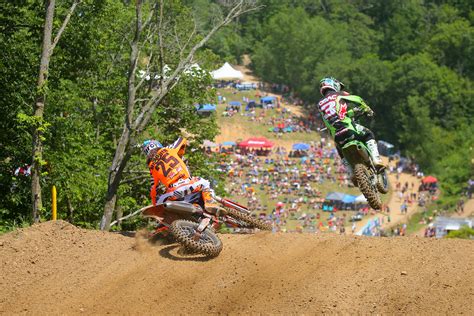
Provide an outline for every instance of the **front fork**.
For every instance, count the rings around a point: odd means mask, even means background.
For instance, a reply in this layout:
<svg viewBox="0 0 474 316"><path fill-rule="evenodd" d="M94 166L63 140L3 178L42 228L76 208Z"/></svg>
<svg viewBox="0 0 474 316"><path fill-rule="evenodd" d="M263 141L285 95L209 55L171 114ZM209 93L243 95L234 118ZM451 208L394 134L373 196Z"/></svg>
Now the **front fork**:
<svg viewBox="0 0 474 316"><path fill-rule="evenodd" d="M196 230L193 237L193 240L198 241L201 237L202 233L210 226L212 227L214 222L211 217L207 217L207 216L200 221L199 225Z"/></svg>

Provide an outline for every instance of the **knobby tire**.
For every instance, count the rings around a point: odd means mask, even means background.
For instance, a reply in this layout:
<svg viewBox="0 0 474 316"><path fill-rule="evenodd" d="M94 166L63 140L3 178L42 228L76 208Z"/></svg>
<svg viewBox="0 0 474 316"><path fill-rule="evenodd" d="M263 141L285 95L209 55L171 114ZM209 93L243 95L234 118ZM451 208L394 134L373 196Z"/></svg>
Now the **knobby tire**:
<svg viewBox="0 0 474 316"><path fill-rule="evenodd" d="M374 209L381 209L382 203L376 187L373 187L370 181L369 175L369 171L365 165L361 164L356 164L354 168L354 174L356 178L358 186L360 190L363 194L367 200L370 206Z"/></svg>
<svg viewBox="0 0 474 316"><path fill-rule="evenodd" d="M191 228L195 232L200 224L187 220L175 220L171 225L170 230L173 235L178 242L186 248L194 252L200 253L205 255L209 257L217 257L222 250L223 245L220 239L214 232L209 229L207 229L202 233L202 237L206 237L212 241L210 242L202 242L202 239L195 241L192 236L186 228Z"/></svg>
<svg viewBox="0 0 474 316"><path fill-rule="evenodd" d="M229 207L225 208L227 215L244 222L250 227L257 228L261 230L265 230L270 231L272 230L272 225L265 222L259 219L255 218L254 218L249 214L247 214Z"/></svg>

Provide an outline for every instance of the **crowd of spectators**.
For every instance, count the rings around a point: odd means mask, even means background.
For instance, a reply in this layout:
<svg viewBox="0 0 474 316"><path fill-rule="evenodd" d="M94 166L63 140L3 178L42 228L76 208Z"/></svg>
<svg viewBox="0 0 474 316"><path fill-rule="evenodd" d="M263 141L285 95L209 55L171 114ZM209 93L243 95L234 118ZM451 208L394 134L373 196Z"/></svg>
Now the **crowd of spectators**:
<svg viewBox="0 0 474 316"><path fill-rule="evenodd" d="M241 156L258 156L256 157L269 156L272 152L272 150L268 148L252 148L246 147L248 148L236 148L235 150L235 154Z"/></svg>
<svg viewBox="0 0 474 316"><path fill-rule="evenodd" d="M435 237L436 235L436 229L432 223L430 223L426 228L424 232L424 237L431 238Z"/></svg>
<svg viewBox="0 0 474 316"><path fill-rule="evenodd" d="M410 183L406 182L403 185L399 180L395 184L395 193L397 197L399 202L401 202L400 210L402 214L407 214L409 207L415 207L416 205L420 207L424 207L428 203L437 199L438 189L430 189L424 184L420 180L420 184L416 185L414 181ZM399 177L396 178L399 179Z"/></svg>
<svg viewBox="0 0 474 316"><path fill-rule="evenodd" d="M341 226L349 220L346 214L334 215L335 212L323 221L319 212L323 212L324 197L320 188L328 183L334 184L341 188L353 187L332 143L323 139L318 142L312 142L309 148L301 158L291 158L285 147L276 147L271 150L262 148L253 150L237 149L230 155L226 155L218 164L218 169L227 174L228 190L229 195L242 200L262 217L275 223L275 231L286 231L289 219L298 220L297 230L311 231L322 230L341 231ZM262 203L260 196L265 196L269 199ZM281 204L274 207L279 200Z"/></svg>
<svg viewBox="0 0 474 316"><path fill-rule="evenodd" d="M403 223L405 224L401 224L397 225L391 229L391 235L394 236L406 236L407 224Z"/></svg>
<svg viewBox="0 0 474 316"><path fill-rule="evenodd" d="M466 195L468 199L472 199L472 195L474 191L474 179L470 178L467 183L466 191Z"/></svg>
<svg viewBox="0 0 474 316"><path fill-rule="evenodd" d="M282 146L271 149L261 148L220 148L220 152L228 153L227 159L220 162L219 168L229 176L228 187L229 195L245 200L249 207L257 211L261 217L273 222L276 231L285 231L289 220L298 220L296 231L318 231L327 230L345 233L345 224L353 218L344 213L338 214L334 205L325 204L321 188L329 182L341 188L353 187L332 143L322 138L319 142L311 142L309 150L288 150ZM247 117L248 121L268 126L268 131L274 132L280 137L285 133L318 131L323 127L316 111L308 111L314 115L299 116L291 112L285 105L288 100L277 98L274 107L260 106L262 110L256 110L255 105L246 109L245 103L256 102L245 97L240 101L243 106L227 106L224 116L241 115ZM424 174L416 163L408 159L395 155L390 158L389 170L396 175L395 194L401 204L400 214L408 214L411 209L417 206L423 207L436 198L439 192L437 183L423 183ZM383 217L371 227L369 234L375 236L390 234L401 236L406 235L406 225L395 226L391 231L386 232L382 229ZM402 172L408 172L420 179L419 185L413 182L401 183L400 176ZM284 86L274 85L270 87L259 86L274 93L284 90ZM326 211L331 212L331 216L324 221L320 214ZM257 90L254 95L257 102L265 94ZM282 204L272 209L272 207L277 201ZM369 212L368 207L366 213L361 213L362 217ZM390 213L385 220L390 221ZM229 102L223 98L222 103ZM261 196L269 198L262 200Z"/></svg>

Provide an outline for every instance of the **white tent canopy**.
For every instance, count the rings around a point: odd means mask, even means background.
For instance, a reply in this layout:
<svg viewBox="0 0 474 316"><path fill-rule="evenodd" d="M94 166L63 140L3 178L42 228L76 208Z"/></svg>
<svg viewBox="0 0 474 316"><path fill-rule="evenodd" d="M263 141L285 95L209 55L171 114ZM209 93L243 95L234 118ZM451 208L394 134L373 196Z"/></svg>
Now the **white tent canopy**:
<svg viewBox="0 0 474 316"><path fill-rule="evenodd" d="M243 79L243 73L233 68L230 64L226 62L222 67L216 70L211 72L213 79L218 80L226 80Z"/></svg>

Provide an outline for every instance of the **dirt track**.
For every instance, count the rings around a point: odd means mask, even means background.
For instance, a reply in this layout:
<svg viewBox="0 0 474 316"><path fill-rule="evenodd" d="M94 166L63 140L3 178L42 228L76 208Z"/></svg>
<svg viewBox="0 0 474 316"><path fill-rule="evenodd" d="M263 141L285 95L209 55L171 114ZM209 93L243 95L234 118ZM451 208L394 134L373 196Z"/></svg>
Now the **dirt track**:
<svg viewBox="0 0 474 316"><path fill-rule="evenodd" d="M371 238L333 235L283 234L260 233L253 235L221 235L225 248L218 258L208 261L198 258L178 257L176 245L152 245L140 238L136 239L115 234L80 229L58 220L0 236L0 314L164 314L247 313L280 314L347 313L474 314L474 242L462 240L433 240L414 238Z"/></svg>

